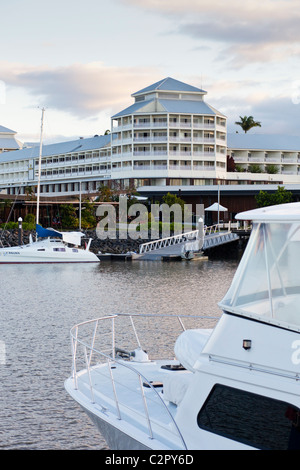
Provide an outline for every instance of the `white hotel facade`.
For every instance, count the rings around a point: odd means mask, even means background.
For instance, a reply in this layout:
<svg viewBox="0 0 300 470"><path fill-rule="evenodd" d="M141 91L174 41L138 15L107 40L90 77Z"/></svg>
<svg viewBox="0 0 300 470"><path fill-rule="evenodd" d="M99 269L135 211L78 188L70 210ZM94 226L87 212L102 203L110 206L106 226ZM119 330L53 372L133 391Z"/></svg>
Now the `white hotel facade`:
<svg viewBox="0 0 300 470"><path fill-rule="evenodd" d="M294 138L257 134L227 134L226 116L205 102L205 91L170 78L166 78L133 94L134 104L111 117L111 131L109 135L99 136L43 146L41 170L41 194L45 196L78 194L79 190L91 193L95 192L101 184L112 184L125 188L131 186L138 188L154 187L207 186L220 183L225 185L248 184L300 184L300 138ZM37 186L39 147L33 147L1 152L1 134L0 137L0 190L9 194L25 194L28 186ZM228 172L227 156L232 156L240 171ZM254 165L259 166L260 173L249 172Z"/></svg>

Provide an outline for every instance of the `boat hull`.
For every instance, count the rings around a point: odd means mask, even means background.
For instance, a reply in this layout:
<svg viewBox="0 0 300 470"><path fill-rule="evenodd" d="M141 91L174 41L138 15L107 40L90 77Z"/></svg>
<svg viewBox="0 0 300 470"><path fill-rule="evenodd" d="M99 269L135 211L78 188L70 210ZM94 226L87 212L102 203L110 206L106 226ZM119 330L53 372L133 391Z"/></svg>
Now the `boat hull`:
<svg viewBox="0 0 300 470"><path fill-rule="evenodd" d="M41 241L33 242L29 244L15 247L3 248L0 249L0 264L37 264L60 263L95 263L100 261L97 255L87 250L79 248L70 247L60 241L52 240L43 240Z"/></svg>
<svg viewBox="0 0 300 470"><path fill-rule="evenodd" d="M94 414L84 407L82 407L85 412L89 417L97 428L105 440L110 450L151 450L151 447L147 447L138 441L103 419L102 419L97 415Z"/></svg>

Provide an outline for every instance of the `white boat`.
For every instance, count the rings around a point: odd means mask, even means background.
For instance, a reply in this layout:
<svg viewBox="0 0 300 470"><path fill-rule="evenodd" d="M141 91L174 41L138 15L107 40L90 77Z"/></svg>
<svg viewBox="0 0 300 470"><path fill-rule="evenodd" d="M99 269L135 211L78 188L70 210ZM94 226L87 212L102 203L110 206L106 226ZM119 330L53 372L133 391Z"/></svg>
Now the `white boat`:
<svg viewBox="0 0 300 470"><path fill-rule="evenodd" d="M44 229L37 224L36 230L40 237L37 241L30 240L28 244L0 249L0 264L12 264L35 263L90 263L100 262L98 256L89 250L91 240L90 238L85 248L80 247L83 235L81 232L60 232L53 229Z"/></svg>
<svg viewBox="0 0 300 470"><path fill-rule="evenodd" d="M97 255L89 251L91 240L90 238L87 245L84 249L81 246L81 240L84 234L80 232L60 232L54 229L45 229L39 225L39 211L40 189L42 147L44 111L42 108L41 129L39 163L37 198L36 223L36 242L31 239L29 243L24 245L10 247L0 248L0 264L29 263L60 263L99 262Z"/></svg>
<svg viewBox="0 0 300 470"><path fill-rule="evenodd" d="M111 449L118 450L148 449L153 450L226 450L251 449L274 450L300 449L300 202L249 211L238 215L238 220L252 220L252 230L248 244L228 292L219 304L221 311L215 326L202 318L186 317L180 319L181 326L189 320L197 323L191 328L186 328L177 338L168 357L165 350L172 340L176 316L111 315L77 325L71 331L73 354L73 372L65 384L66 390L93 420ZM144 338L149 334L149 343L144 345Z"/></svg>

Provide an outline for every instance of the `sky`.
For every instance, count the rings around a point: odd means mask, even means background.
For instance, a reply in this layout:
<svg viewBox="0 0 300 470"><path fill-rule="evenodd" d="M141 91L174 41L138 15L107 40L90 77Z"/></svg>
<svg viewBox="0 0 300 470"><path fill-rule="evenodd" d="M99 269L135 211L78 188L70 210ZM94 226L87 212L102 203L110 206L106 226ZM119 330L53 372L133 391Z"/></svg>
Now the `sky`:
<svg viewBox="0 0 300 470"><path fill-rule="evenodd" d="M250 131L256 133L300 135L300 0L294 0L126 0L9 0L0 0L1 27L0 32L0 125L16 130L18 139L24 142L39 141L41 108L45 107L44 142L55 142L102 134L111 127L111 116L134 103L131 94L163 78L171 77L207 91L205 101L227 116L228 132L243 132L235 123L241 116L250 115L262 125Z"/></svg>

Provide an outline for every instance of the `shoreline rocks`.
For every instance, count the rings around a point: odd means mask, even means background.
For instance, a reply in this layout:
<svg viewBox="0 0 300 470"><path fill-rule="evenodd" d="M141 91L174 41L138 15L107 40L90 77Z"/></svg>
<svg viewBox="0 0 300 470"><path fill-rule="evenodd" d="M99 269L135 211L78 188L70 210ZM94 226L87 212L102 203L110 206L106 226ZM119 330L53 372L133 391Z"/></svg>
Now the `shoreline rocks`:
<svg viewBox="0 0 300 470"><path fill-rule="evenodd" d="M135 252L139 252L139 245L148 241L151 239L141 240L143 239L134 240L129 238L127 239L110 239L102 240L98 238L95 230L87 230L85 233L87 239L92 238L90 249L93 252L97 254L99 252L103 253L118 254L125 254L131 251ZM18 229L0 229L0 248L2 247L19 246L19 238ZM22 244L29 244L30 233L34 241L35 240L36 232L34 231L23 230L22 239Z"/></svg>

